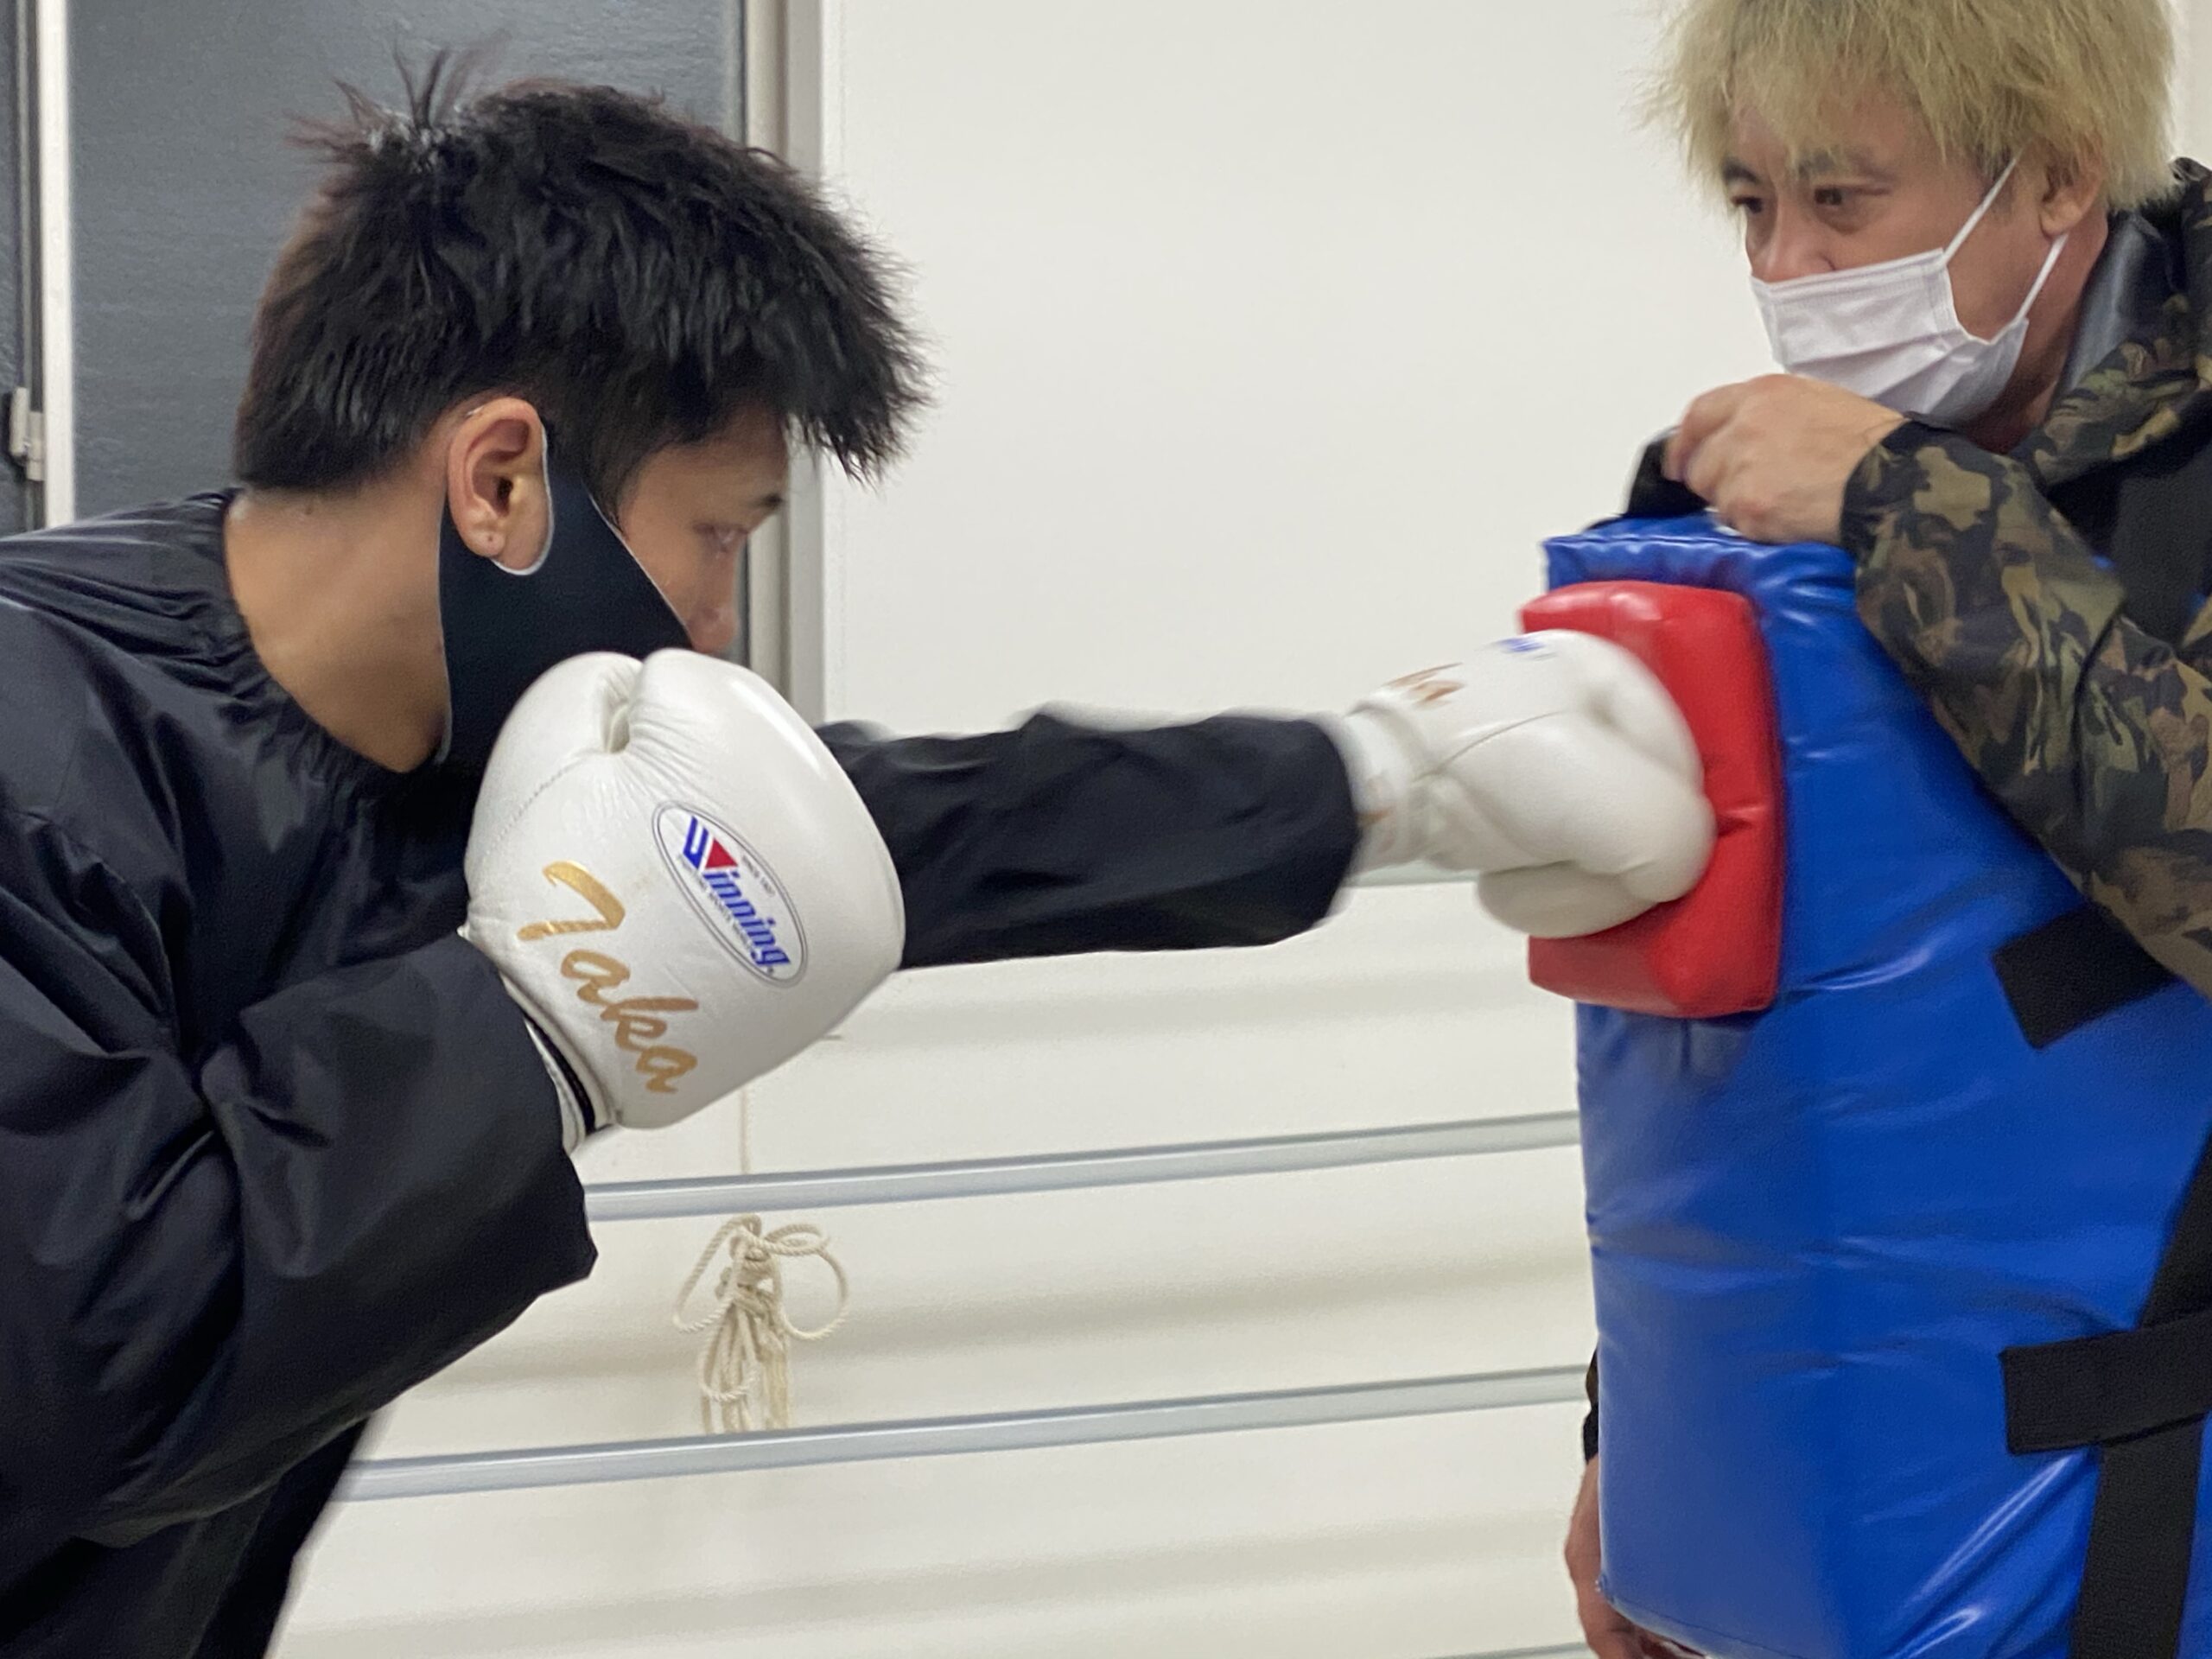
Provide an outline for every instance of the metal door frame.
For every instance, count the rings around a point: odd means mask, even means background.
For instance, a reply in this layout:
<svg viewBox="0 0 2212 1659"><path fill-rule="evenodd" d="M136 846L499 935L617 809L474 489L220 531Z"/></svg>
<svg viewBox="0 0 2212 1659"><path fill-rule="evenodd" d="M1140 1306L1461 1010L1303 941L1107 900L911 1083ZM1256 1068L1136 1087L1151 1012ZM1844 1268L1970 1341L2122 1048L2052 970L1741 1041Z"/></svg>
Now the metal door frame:
<svg viewBox="0 0 2212 1659"><path fill-rule="evenodd" d="M830 587L832 497L817 457L794 454L785 508L752 538L746 563L744 658L814 724L826 719L830 683L827 608ZM842 114L837 102L842 78L836 60L842 24L838 0L741 0L744 141L773 152L817 181L836 172Z"/></svg>

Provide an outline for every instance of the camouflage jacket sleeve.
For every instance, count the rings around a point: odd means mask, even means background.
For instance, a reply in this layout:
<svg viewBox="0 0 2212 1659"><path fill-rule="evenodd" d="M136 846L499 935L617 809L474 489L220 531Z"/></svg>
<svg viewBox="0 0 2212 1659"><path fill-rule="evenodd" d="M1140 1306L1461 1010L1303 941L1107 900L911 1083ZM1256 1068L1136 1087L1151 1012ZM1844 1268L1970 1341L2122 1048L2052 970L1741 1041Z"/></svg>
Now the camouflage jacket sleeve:
<svg viewBox="0 0 2212 1659"><path fill-rule="evenodd" d="M2121 585L2044 495L2023 465L1948 434L1910 423L1868 454L1847 489L1841 540L1859 561L1858 606L1863 618L1997 797L2091 899L2111 912L2167 968L2212 996L2212 615L2199 618L2178 654L2121 616Z"/></svg>

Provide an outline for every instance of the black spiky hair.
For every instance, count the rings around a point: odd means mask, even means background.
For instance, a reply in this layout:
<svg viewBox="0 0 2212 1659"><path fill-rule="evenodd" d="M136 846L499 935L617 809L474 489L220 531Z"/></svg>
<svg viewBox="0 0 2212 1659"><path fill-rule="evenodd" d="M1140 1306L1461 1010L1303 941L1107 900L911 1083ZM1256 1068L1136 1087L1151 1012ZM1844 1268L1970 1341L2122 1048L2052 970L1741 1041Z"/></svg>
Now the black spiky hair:
<svg viewBox="0 0 2212 1659"><path fill-rule="evenodd" d="M798 175L773 156L670 112L658 101L604 86L527 80L472 96L481 54L443 53L405 80L405 108L388 110L347 86L346 118L301 128L325 175L273 270L254 320L249 375L235 424L235 470L250 486L333 490L375 479L416 448L439 416L469 397L505 391L531 400L607 504L657 449L710 436L743 412L764 410L856 476L872 476L893 457L923 390L919 353L893 302L886 261Z"/></svg>

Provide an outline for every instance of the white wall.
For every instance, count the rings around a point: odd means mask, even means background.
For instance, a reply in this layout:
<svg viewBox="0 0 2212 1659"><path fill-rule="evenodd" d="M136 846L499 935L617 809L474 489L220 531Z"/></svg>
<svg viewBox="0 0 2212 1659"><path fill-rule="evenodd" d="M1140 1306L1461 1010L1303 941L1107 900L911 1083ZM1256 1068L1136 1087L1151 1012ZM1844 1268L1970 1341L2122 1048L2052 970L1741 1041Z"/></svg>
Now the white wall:
<svg viewBox="0 0 2212 1659"><path fill-rule="evenodd" d="M2212 164L2212 0L2178 0L2177 9L2181 22L2182 56L2180 95L2178 104L2180 147L2183 153Z"/></svg>
<svg viewBox="0 0 2212 1659"><path fill-rule="evenodd" d="M943 346L943 408L894 488L850 507L836 703L927 724L972 723L1051 696L1197 709L1246 700L1323 706L1502 624L1535 582L1536 539L1615 505L1636 446L1707 381L1764 362L1722 219L1688 213L1675 169L1619 114L1641 36L1634 4L1589 0L1539 8L1441 0L1349 7L1237 0L1086 5L846 0L843 176L858 205L914 265L921 313Z"/></svg>
<svg viewBox="0 0 2212 1659"><path fill-rule="evenodd" d="M1638 0L843 0L832 13L840 187L905 257L943 370L939 404L889 489L830 502L830 702L906 728L986 726L1050 698L1150 709L1325 708L1500 630L1537 582L1536 541L1613 509L1640 442L1704 385L1762 366L1757 332L1722 222L1694 211L1671 164L1621 113L1646 37ZM1020 1656L1420 1659L1567 1641L1573 1619L1554 1559L1577 1460L1570 1408L1338 1429L346 1510L321 1538L284 1652L291 1659L532 1655ZM1548 1154L1231 1183L833 1213L823 1217L856 1286L851 1323L798 1360L799 1411L809 1424L1578 1363L1590 1344L1574 1156ZM1477 922L1464 890L1370 893L1316 936L1266 953L952 971L897 983L843 1034L755 1091L754 1156L764 1169L951 1158L1554 1109L1570 1099L1566 1016L1522 985L1516 945ZM683 1433L694 1426L687 1348L665 1308L707 1224L606 1228L601 1274L404 1403L385 1429L383 1452ZM738 1157L733 1112L593 1153L591 1178L729 1170Z"/></svg>

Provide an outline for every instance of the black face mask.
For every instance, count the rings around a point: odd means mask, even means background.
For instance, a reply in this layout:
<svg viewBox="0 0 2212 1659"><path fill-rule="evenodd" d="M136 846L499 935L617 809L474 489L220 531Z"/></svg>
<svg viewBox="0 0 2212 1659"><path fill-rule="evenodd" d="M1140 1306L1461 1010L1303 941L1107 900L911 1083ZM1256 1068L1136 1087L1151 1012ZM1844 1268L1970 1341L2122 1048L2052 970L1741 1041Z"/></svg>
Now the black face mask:
<svg viewBox="0 0 2212 1659"><path fill-rule="evenodd" d="M546 671L573 656L607 651L641 658L660 650L688 646L689 637L679 618L596 504L581 475L560 461L549 432L546 445L546 479L552 526L538 560L526 573L512 570L468 549L447 509L442 515L439 555L440 607L449 702L448 729L436 764L448 771L480 774L505 720L525 691Z"/></svg>

